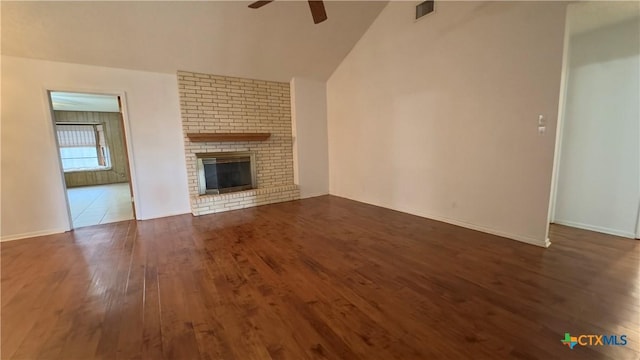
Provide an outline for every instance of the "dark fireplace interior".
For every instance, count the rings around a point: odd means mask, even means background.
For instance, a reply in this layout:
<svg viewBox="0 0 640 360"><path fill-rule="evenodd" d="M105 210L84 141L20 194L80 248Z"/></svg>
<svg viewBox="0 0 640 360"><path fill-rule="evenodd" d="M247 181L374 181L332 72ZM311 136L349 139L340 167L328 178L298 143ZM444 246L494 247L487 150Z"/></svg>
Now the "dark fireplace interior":
<svg viewBox="0 0 640 360"><path fill-rule="evenodd" d="M217 155L213 154L204 154L198 157L199 184L200 194L218 194L251 189L254 187L251 156L247 154L229 154L221 153Z"/></svg>

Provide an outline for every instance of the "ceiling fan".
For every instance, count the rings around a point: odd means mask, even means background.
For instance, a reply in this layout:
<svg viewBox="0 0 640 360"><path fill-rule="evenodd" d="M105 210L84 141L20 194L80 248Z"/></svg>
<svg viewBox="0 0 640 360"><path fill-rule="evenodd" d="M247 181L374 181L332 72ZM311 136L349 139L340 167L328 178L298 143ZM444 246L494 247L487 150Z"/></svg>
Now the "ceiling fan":
<svg viewBox="0 0 640 360"><path fill-rule="evenodd" d="M313 18L314 23L317 24L326 20L327 20L327 17L323 2L322 0L308 0L309 5ZM275 0L264 0L262 1L257 1L249 5L249 8L257 9L274 1Z"/></svg>

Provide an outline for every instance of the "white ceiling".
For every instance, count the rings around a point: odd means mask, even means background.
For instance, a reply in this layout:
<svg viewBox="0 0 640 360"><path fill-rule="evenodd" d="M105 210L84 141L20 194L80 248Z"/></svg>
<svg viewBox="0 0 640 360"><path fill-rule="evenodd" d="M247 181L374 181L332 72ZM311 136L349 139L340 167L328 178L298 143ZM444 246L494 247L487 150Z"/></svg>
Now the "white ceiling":
<svg viewBox="0 0 640 360"><path fill-rule="evenodd" d="M118 112L120 111L117 96L96 94L75 93L65 92L51 92L50 94L53 110L80 111Z"/></svg>
<svg viewBox="0 0 640 360"><path fill-rule="evenodd" d="M295 76L326 80L385 6L387 1L325 1L328 20L317 25L313 24L307 1L276 1L259 9L248 9L249 1L195 1L86 2L82 1L62 2L2 1L1 22L2 54L23 57L167 73L182 70L287 82Z"/></svg>
<svg viewBox="0 0 640 360"><path fill-rule="evenodd" d="M640 2L636 1L581 1L583 2L573 3L568 7L569 30L571 35L579 34L618 23L630 20L634 18L640 17Z"/></svg>

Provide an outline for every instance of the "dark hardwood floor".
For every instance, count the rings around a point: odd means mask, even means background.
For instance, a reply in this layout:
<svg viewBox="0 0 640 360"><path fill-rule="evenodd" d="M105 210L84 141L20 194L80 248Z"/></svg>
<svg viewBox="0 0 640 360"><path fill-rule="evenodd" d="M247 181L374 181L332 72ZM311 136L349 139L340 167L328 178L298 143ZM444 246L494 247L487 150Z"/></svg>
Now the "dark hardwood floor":
<svg viewBox="0 0 640 360"><path fill-rule="evenodd" d="M326 196L201 217L186 215L139 222L129 221L80 229L70 233L1 243L1 359L89 359L93 358L206 359L640 359L640 242L559 226L552 226L552 247L546 249L336 197ZM572 350L560 343L566 331L572 334L627 335L627 346L577 346Z"/></svg>

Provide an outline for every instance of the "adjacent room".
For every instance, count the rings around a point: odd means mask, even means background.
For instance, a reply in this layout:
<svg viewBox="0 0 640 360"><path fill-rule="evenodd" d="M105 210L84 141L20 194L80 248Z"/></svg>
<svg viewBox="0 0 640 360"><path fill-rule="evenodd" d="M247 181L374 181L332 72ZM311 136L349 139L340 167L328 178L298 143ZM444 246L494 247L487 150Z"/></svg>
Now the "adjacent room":
<svg viewBox="0 0 640 360"><path fill-rule="evenodd" d="M64 179L69 210L74 228L134 219L131 197L127 154L123 123L118 96L61 92L54 91L49 93L55 126L56 137Z"/></svg>
<svg viewBox="0 0 640 360"><path fill-rule="evenodd" d="M640 65L640 47L638 43L639 22L636 2L621 3L614 6L605 3L590 2L571 6L567 21L569 25L566 66L566 83L563 95L560 126L562 130L558 137L557 166L556 170L557 182L553 196L551 220L555 223L631 238L640 238L638 197L640 192L638 185L640 156L638 149L638 134L640 130Z"/></svg>
<svg viewBox="0 0 640 360"><path fill-rule="evenodd" d="M1 1L0 356L7 359L640 359L640 34L640 2L485 1L276 1L131 1L119 2Z"/></svg>

